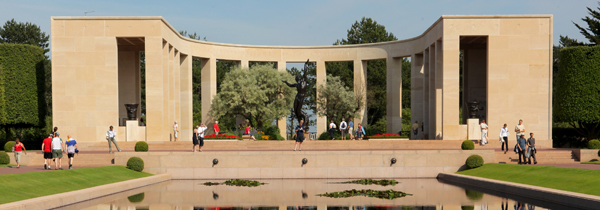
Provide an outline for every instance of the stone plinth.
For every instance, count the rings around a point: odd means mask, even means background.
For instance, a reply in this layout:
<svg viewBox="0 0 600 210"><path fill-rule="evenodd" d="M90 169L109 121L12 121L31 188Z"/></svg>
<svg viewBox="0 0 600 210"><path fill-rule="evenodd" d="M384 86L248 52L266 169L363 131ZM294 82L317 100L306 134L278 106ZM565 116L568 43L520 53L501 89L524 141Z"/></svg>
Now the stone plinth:
<svg viewBox="0 0 600 210"><path fill-rule="evenodd" d="M467 119L467 121L468 137L467 135L468 140L480 140L481 136L481 129L479 123L479 119Z"/></svg>
<svg viewBox="0 0 600 210"><path fill-rule="evenodd" d="M126 137L125 141L145 141L146 139L146 127L144 126L139 126L139 122L136 120L129 120L127 121L126 122Z"/></svg>

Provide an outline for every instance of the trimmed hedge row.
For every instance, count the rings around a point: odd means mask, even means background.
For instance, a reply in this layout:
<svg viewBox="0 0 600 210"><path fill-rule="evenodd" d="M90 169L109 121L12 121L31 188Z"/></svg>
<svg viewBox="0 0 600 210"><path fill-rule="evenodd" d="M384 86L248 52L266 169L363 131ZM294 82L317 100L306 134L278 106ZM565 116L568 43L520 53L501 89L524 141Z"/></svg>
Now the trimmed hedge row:
<svg viewBox="0 0 600 210"><path fill-rule="evenodd" d="M0 118L0 125L5 126L45 126L46 107L45 98L45 76L44 61L45 59L42 48L36 46L24 44L6 44L0 44L0 88Z"/></svg>

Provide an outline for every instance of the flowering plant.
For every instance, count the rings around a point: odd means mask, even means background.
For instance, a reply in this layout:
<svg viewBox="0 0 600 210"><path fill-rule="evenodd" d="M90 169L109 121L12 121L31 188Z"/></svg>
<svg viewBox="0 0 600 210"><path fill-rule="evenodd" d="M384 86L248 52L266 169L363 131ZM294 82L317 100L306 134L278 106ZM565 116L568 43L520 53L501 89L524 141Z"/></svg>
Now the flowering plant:
<svg viewBox="0 0 600 210"><path fill-rule="evenodd" d="M208 135L203 138L206 139L233 139L242 140L242 138L238 136L225 134L218 134L220 135L210 134L212 135Z"/></svg>
<svg viewBox="0 0 600 210"><path fill-rule="evenodd" d="M396 134L374 134L376 135L368 136L366 137L369 139L391 139L404 138L408 138L407 136L403 136Z"/></svg>

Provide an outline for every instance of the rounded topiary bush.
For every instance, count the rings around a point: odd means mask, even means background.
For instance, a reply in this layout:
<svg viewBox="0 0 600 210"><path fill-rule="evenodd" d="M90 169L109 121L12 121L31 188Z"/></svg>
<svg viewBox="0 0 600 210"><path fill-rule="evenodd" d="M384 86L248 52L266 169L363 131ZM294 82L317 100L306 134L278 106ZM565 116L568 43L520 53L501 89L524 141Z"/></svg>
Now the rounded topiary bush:
<svg viewBox="0 0 600 210"><path fill-rule="evenodd" d="M466 163L467 167L470 168L470 169L479 167L483 165L484 163L484 162L483 158L479 155L472 155L467 158Z"/></svg>
<svg viewBox="0 0 600 210"><path fill-rule="evenodd" d="M0 151L0 164L8 164L10 163L10 159L9 155L5 152L4 151Z"/></svg>
<svg viewBox="0 0 600 210"><path fill-rule="evenodd" d="M146 142L142 141L138 141L137 143L136 141L135 147L135 151L138 152L147 152L148 150L148 144Z"/></svg>
<svg viewBox="0 0 600 210"><path fill-rule="evenodd" d="M128 160L127 164L127 168L136 171L141 172L144 168L144 162L141 158L137 157L132 157Z"/></svg>
<svg viewBox="0 0 600 210"><path fill-rule="evenodd" d="M7 152L12 152L12 148L14 147L15 143L15 141L9 141L5 143L4 147L4 151Z"/></svg>
<svg viewBox="0 0 600 210"><path fill-rule="evenodd" d="M136 194L128 197L128 200L132 203L139 203L143 201L145 197L145 193L138 193L140 194Z"/></svg>
<svg viewBox="0 0 600 210"><path fill-rule="evenodd" d="M484 195L482 192L480 192L472 190L465 189L465 193L469 200L474 201L478 201L482 199Z"/></svg>
<svg viewBox="0 0 600 210"><path fill-rule="evenodd" d="M595 139L594 140L590 140L588 143L588 149L600 149L600 141Z"/></svg>
<svg viewBox="0 0 600 210"><path fill-rule="evenodd" d="M466 140L462 142L461 149L464 150L473 150L475 146L474 145L473 141L469 140Z"/></svg>
<svg viewBox="0 0 600 210"><path fill-rule="evenodd" d="M461 210L474 210L474 206L461 206Z"/></svg>

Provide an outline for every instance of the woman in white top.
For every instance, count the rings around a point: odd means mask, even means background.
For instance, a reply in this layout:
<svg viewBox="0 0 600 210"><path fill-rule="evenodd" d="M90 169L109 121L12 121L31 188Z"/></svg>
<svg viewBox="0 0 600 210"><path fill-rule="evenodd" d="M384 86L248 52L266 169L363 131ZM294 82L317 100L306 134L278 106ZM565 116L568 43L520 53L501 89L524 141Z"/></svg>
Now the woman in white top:
<svg viewBox="0 0 600 210"><path fill-rule="evenodd" d="M174 132L174 141L177 141L178 139L178 126L177 121L175 121L173 126Z"/></svg>
<svg viewBox="0 0 600 210"><path fill-rule="evenodd" d="M506 153L508 150L508 138L509 132L507 128L507 125L506 122L500 132L500 137L501 137L503 141L502 142L501 149ZM504 145L506 145L506 150L504 150Z"/></svg>
<svg viewBox="0 0 600 210"><path fill-rule="evenodd" d="M488 141L487 136L488 127L486 123L485 124L485 120L482 120L480 125L481 129L481 142L480 142L483 147Z"/></svg>

